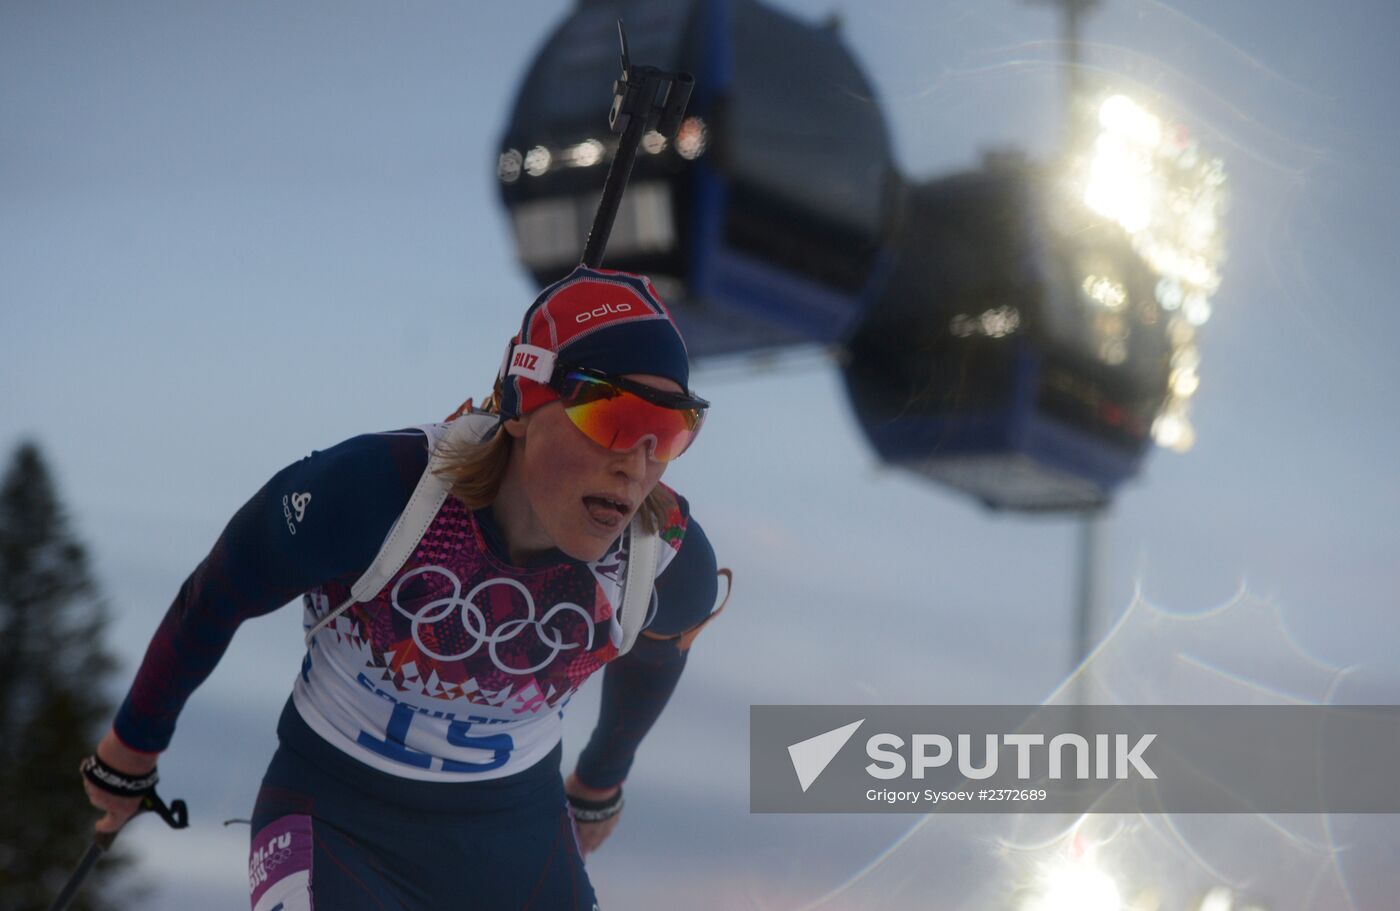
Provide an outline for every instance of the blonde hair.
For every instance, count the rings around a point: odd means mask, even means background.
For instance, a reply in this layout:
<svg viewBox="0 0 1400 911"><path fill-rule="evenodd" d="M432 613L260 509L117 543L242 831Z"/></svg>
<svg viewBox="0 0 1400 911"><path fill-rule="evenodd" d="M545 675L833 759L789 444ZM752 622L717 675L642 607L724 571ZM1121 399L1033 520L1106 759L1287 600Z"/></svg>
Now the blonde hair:
<svg viewBox="0 0 1400 911"><path fill-rule="evenodd" d="M450 494L472 510L485 508L494 502L507 471L513 447L510 435L499 429L482 442L440 440L432 451L437 461L434 473L451 483ZM670 497L659 483L647 495L637 512L644 531L654 534L664 527L670 510ZM470 406L470 402L453 417L464 413Z"/></svg>

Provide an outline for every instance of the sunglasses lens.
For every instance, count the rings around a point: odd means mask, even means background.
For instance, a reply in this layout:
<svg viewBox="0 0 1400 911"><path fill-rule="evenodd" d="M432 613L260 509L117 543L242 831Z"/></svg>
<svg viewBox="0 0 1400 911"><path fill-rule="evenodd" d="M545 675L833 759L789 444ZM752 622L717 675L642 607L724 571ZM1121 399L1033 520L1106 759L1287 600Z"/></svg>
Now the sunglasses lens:
<svg viewBox="0 0 1400 911"><path fill-rule="evenodd" d="M649 442L654 460L667 463L682 454L693 440L703 423L704 411L699 408L668 408L649 401L600 379L575 374L570 376L562 397L565 412L575 426L593 441L611 450L625 451L642 442Z"/></svg>

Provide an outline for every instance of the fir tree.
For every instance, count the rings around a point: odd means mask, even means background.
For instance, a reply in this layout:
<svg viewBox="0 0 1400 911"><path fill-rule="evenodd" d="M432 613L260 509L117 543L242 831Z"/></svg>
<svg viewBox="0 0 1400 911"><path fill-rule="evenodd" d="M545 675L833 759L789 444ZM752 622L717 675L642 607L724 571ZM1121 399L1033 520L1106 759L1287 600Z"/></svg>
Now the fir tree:
<svg viewBox="0 0 1400 911"><path fill-rule="evenodd" d="M90 576L86 552L70 531L52 479L36 444L20 444L0 486L0 675L0 911L45 911L90 843L97 813L87 802L76 767L101 737L113 711L103 687L115 663L102 644L107 611ZM93 872L72 907L75 911L102 911L119 907L113 891L125 861L114 848Z"/></svg>

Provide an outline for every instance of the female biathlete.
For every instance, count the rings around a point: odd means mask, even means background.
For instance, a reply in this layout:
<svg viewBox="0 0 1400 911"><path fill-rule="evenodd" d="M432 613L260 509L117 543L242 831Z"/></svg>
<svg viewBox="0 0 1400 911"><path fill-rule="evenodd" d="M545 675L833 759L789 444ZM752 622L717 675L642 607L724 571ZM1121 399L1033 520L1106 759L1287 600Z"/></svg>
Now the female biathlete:
<svg viewBox="0 0 1400 911"><path fill-rule="evenodd" d="M186 699L213 669L240 623L303 595L308 649L278 724L279 745L263 780L253 813L249 876L254 911L306 909L592 909L597 905L581 856L601 844L618 821L624 782L639 742L659 715L678 680L693 636L709 617L717 590L714 553L683 498L659 483L667 462L684 452L700 429L708 404L688 392L688 357L678 330L646 278L581 267L536 298L508 349L485 409L464 408L448 423L356 437L284 468L241 508L181 589L158 629L111 729L84 766L85 789L102 816L97 832L116 832L136 812ZM599 723L566 782L560 773L562 709L583 681L606 664Z"/></svg>

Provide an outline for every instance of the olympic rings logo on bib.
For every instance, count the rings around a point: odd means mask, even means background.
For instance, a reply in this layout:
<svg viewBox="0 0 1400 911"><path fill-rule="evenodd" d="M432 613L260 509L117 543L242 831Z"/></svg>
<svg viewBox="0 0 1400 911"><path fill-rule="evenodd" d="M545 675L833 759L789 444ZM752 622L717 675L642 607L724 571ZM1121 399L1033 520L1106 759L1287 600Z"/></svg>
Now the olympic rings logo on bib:
<svg viewBox="0 0 1400 911"><path fill-rule="evenodd" d="M529 590L517 580L506 578L492 578L479 583L463 597L461 582L454 573L443 567L427 566L417 568L402 575L391 590L390 601L394 610L411 621L411 633L414 644L422 654L442 662L458 661L473 656L484 644L494 665L503 672L518 675L534 673L549 665L563 652L579 648L581 643L565 643L559 630L546 625L561 611L575 611L584 621L588 634L584 649L591 650L594 636L592 618L580 605L562 601L537 619L535 603ZM506 621L488 634L485 616L473 600L484 590L500 584L516 589L525 601L527 613L525 618ZM425 643L420 634L421 627L448 619L460 607L463 630L476 641L464 651L454 654L444 654L436 651ZM497 652L498 644L515 640L528 627L533 627L536 638L551 649L547 658L527 668L513 668L503 662ZM444 576L451 582L452 594L427 602L412 612L399 603L400 588L411 578L428 573Z"/></svg>

